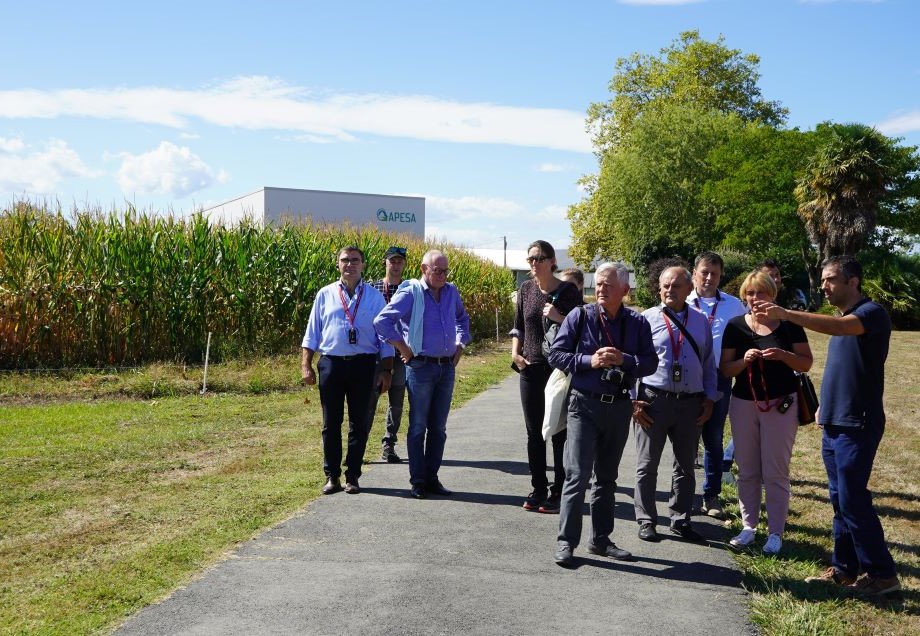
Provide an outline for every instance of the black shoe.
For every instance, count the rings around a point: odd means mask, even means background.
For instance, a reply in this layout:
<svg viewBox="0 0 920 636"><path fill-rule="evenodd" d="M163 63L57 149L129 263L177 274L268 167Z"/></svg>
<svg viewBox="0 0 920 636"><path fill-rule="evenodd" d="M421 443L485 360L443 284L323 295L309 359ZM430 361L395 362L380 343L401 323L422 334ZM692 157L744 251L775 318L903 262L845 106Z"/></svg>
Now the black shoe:
<svg viewBox="0 0 920 636"><path fill-rule="evenodd" d="M587 549L590 553L608 557L615 560L626 561L633 561L635 560L632 553L619 548L612 542L605 546L599 546L589 543Z"/></svg>
<svg viewBox="0 0 920 636"><path fill-rule="evenodd" d="M450 496L454 493L452 491L444 487L439 480L436 479L427 483L426 489L429 493L441 496Z"/></svg>
<svg viewBox="0 0 920 636"><path fill-rule="evenodd" d="M346 481L345 483L344 490L346 494L356 494L360 493L360 488L358 480L356 477L346 477Z"/></svg>
<svg viewBox="0 0 920 636"><path fill-rule="evenodd" d="M329 477L326 483L322 489L322 494L329 495L341 491L342 487L339 478L335 477Z"/></svg>
<svg viewBox="0 0 920 636"><path fill-rule="evenodd" d="M401 463L403 460L396 454L394 446L392 444L384 443L382 447L381 459L389 463Z"/></svg>
<svg viewBox="0 0 920 636"><path fill-rule="evenodd" d="M705 538L692 528L689 522L684 521L675 524L670 527L670 532L682 538L682 539L693 542L706 542Z"/></svg>
<svg viewBox="0 0 920 636"><path fill-rule="evenodd" d="M426 499L427 495L424 488L421 484L415 484L411 486L410 495L411 497L417 499Z"/></svg>
<svg viewBox="0 0 920 636"><path fill-rule="evenodd" d="M638 537L645 541L656 542L660 541L656 528L654 524L648 521L646 521L641 523L638 532Z"/></svg>
<svg viewBox="0 0 920 636"><path fill-rule="evenodd" d="M538 508L538 512L545 514L560 514L561 495L557 492L553 491L550 495Z"/></svg>
<svg viewBox="0 0 920 636"><path fill-rule="evenodd" d="M557 565L568 568L572 566L573 562L573 552L571 547L567 545L558 546L554 554L554 560Z"/></svg>
<svg viewBox="0 0 920 636"><path fill-rule="evenodd" d="M525 510L532 511L538 510L541 505L547 500L547 493L546 489L540 490L534 489L525 500L523 507Z"/></svg>

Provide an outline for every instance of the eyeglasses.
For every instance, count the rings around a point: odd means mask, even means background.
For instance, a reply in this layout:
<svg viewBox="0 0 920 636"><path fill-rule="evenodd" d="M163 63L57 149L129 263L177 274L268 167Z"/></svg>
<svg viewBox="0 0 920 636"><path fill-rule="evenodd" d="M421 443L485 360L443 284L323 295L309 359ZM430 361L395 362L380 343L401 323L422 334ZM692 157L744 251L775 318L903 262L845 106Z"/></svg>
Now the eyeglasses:
<svg viewBox="0 0 920 636"><path fill-rule="evenodd" d="M450 273L450 268L442 268L434 266L426 266L427 271L435 275L440 275L442 274L446 276Z"/></svg>
<svg viewBox="0 0 920 636"><path fill-rule="evenodd" d="M400 247L394 246L388 247L387 254L390 255L394 254L399 255L405 257L407 253L407 248Z"/></svg>
<svg viewBox="0 0 920 636"><path fill-rule="evenodd" d="M550 259L550 257L543 255L539 256L528 256L526 259L527 262L532 264L536 262L537 263L542 263L545 261Z"/></svg>
<svg viewBox="0 0 920 636"><path fill-rule="evenodd" d="M339 262L344 265L349 264L356 264L362 262L362 258L356 257L349 258L347 257L339 258Z"/></svg>

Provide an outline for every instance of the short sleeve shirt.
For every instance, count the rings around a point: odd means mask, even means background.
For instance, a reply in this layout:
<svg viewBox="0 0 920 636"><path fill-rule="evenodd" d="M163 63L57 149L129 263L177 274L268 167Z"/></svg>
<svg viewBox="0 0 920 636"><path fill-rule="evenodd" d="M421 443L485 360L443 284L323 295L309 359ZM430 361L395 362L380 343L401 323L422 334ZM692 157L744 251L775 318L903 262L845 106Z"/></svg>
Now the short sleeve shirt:
<svg viewBox="0 0 920 636"><path fill-rule="evenodd" d="M864 298L844 314L858 316L866 332L857 336L832 336L829 341L827 359L821 387L819 421L821 425L832 425L853 427L883 425L885 420L883 405L884 367L888 354L891 331L891 321L887 312L881 305Z"/></svg>
<svg viewBox="0 0 920 636"><path fill-rule="evenodd" d="M735 377L732 395L741 399L762 401L775 399L797 392L797 382L793 369L783 362L776 360L763 360L763 367L756 361L750 365L750 378L747 368ZM742 359L747 349L758 349L779 348L792 352L794 344L807 342L807 337L802 327L783 320L774 331L766 335L756 334L747 323L745 316L737 316L729 321L724 332L722 350L734 350L734 360ZM754 389L753 395L751 389L752 385Z"/></svg>

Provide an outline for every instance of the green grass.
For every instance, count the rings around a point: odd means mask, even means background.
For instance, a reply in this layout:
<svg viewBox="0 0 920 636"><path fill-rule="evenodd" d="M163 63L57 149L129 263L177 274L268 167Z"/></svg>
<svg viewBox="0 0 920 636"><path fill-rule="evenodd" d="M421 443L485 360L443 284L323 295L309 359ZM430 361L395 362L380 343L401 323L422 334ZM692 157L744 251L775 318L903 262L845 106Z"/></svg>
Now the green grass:
<svg viewBox="0 0 920 636"><path fill-rule="evenodd" d="M138 609L162 597L223 556L229 549L297 511L317 496L322 482L319 398L315 388L299 388L299 360L292 356L214 368L214 379L224 378L234 392L198 396L196 380L183 379L180 368L156 367L128 373L67 377L3 376L0 393L0 510L0 633L68 634L107 631ZM472 348L459 367L454 403L455 407L507 375L507 345ZM155 379L160 386L175 387L156 399L131 399L140 392L131 387L152 385ZM379 414L370 439L379 439L384 428ZM368 457L380 451L369 444ZM264 393L266 384L281 390Z"/></svg>

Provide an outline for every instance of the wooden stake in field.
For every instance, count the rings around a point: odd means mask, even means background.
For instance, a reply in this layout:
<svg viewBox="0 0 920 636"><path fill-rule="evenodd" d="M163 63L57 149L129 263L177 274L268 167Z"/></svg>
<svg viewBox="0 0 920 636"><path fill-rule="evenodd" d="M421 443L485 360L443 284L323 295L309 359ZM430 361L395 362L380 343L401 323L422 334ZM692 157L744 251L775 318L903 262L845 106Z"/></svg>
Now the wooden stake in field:
<svg viewBox="0 0 920 636"><path fill-rule="evenodd" d="M203 386L201 392L202 395L206 393L207 387L207 378L209 359L209 353L211 341L212 332L209 330L207 337L205 357L204 363L203 382Z"/></svg>

